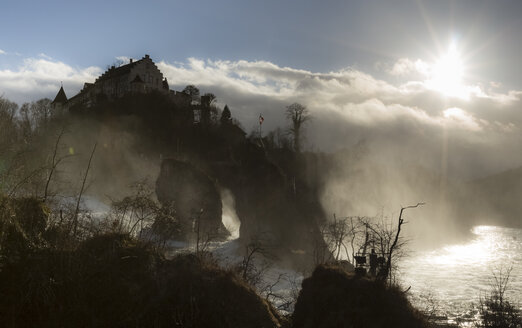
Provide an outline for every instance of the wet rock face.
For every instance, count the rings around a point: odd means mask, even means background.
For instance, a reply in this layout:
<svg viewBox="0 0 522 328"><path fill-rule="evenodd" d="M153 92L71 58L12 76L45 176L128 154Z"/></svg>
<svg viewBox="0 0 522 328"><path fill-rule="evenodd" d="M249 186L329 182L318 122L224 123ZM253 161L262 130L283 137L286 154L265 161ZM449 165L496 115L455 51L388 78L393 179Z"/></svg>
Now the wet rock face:
<svg viewBox="0 0 522 328"><path fill-rule="evenodd" d="M222 223L222 205L219 192L214 183L207 175L200 171L190 164L172 159L165 159L162 163L160 174L156 182L156 194L159 201L164 205L171 204L174 208L178 217L183 225L191 228L193 220L200 219L200 228L204 233L220 234L226 231Z"/></svg>
<svg viewBox="0 0 522 328"><path fill-rule="evenodd" d="M183 222L191 227L193 219L198 217L200 209L204 209L201 222L215 230L225 229L221 222L222 204L217 185L231 191L235 201L235 210L241 222L240 231L240 242L247 244L253 240L260 241L266 246L270 247L280 260L293 265L297 268L311 268L314 263L314 253L323 241L318 228L317 221L323 214L319 204L301 196L295 192L295 183L284 174L279 167L268 159L262 149L251 144L246 144L233 150L235 160L200 159L198 169L192 164L170 159L164 160L156 185L156 193L160 202L164 204L173 203L177 214Z"/></svg>
<svg viewBox="0 0 522 328"><path fill-rule="evenodd" d="M235 163L214 163L209 170L209 174L217 179L221 185L231 191L235 199L236 212L241 222L240 231L240 242L249 243L252 239L260 241L265 245L270 247L280 260L291 264L300 269L312 266L315 245L323 242L317 224L317 219L322 213L320 208L313 203L298 199L295 194L292 181L281 170L278 166L269 160L261 149L248 143L236 153L241 160Z"/></svg>

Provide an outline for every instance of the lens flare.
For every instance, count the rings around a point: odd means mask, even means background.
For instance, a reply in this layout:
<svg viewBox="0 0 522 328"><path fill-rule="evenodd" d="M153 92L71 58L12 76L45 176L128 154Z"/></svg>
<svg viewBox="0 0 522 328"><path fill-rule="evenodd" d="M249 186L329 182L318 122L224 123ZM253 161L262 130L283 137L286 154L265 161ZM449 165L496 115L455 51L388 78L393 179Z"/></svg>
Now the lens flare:
<svg viewBox="0 0 522 328"><path fill-rule="evenodd" d="M431 67L430 73L430 77L427 83L430 88L450 97L466 98L470 95L468 89L464 84L463 80L465 68L462 58L454 42L452 43L449 48L446 54L442 55Z"/></svg>

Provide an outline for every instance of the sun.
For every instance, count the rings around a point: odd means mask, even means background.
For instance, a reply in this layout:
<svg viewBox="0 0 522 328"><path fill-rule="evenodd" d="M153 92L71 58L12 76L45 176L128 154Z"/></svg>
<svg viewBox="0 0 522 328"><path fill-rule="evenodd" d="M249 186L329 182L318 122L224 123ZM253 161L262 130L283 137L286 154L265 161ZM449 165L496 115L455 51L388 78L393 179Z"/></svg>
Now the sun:
<svg viewBox="0 0 522 328"><path fill-rule="evenodd" d="M444 95L450 97L467 98L469 93L463 81L465 66L462 57L454 43L452 43L446 53L439 57L439 58L431 67L430 72L430 76L427 82L428 86L432 89L438 91Z"/></svg>

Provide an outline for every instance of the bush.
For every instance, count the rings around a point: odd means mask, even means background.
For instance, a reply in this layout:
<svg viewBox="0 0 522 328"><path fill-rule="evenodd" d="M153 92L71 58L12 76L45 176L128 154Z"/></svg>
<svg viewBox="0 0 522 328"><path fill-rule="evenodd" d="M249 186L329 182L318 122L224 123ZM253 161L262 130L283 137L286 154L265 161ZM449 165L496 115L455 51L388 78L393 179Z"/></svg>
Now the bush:
<svg viewBox="0 0 522 328"><path fill-rule="evenodd" d="M480 306L479 310L481 321L480 327L489 328L518 328L522 327L522 316L518 309L505 298L505 293L509 281L511 269L510 269L503 273L500 269L498 273L493 274L492 289L490 293L480 300Z"/></svg>
<svg viewBox="0 0 522 328"><path fill-rule="evenodd" d="M32 251L44 245L45 241L43 235L47 227L48 215L48 210L43 203L34 198L10 198L0 194L0 263L13 261L19 258L26 256Z"/></svg>
<svg viewBox="0 0 522 328"><path fill-rule="evenodd" d="M209 256L181 255L171 260L166 259L152 248L151 244L142 242L126 233L107 233L94 236L80 242L76 247L69 249L56 249L48 243L34 243L30 239L40 239L40 233L29 228L45 229L41 221L38 201L4 199L3 208L9 216L1 216L3 225L1 251L10 250L8 260L0 262L0 326L17 327L234 327L243 328L280 327L280 319L274 308L233 272L219 268ZM17 208L25 211L16 214ZM34 224L27 226L26 221Z"/></svg>

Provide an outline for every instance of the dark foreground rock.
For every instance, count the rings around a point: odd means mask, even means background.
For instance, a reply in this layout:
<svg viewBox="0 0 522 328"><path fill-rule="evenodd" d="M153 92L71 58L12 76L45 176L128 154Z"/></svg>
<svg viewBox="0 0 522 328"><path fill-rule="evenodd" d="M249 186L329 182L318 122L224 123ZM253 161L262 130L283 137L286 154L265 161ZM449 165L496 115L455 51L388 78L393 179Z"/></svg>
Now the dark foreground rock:
<svg viewBox="0 0 522 328"><path fill-rule="evenodd" d="M397 288L387 288L382 284L362 278L357 278L339 267L331 265L322 265L316 268L312 276L303 281L302 288L296 304L293 316L293 328L326 328L334 327L341 328L345 327L356 328L387 327L410 328L427 327L426 323L418 312L413 309L403 293Z"/></svg>
<svg viewBox="0 0 522 328"><path fill-rule="evenodd" d="M86 240L75 250L65 251L46 248L28 250L14 261L2 261L0 272L0 320L2 327L213 327L261 328L280 327L279 318L275 310L252 289L232 272L220 268L210 260L192 255L179 256L171 260L164 259L146 246L122 234L107 234Z"/></svg>
<svg viewBox="0 0 522 328"><path fill-rule="evenodd" d="M278 314L270 304L258 296L255 290L238 277L232 272L223 270L193 255L178 257L164 265L161 275L165 278L160 291L160 298L165 300L158 308L159 313L158 317L163 317L167 314L177 322L184 322L184 327L266 327L280 327Z"/></svg>

